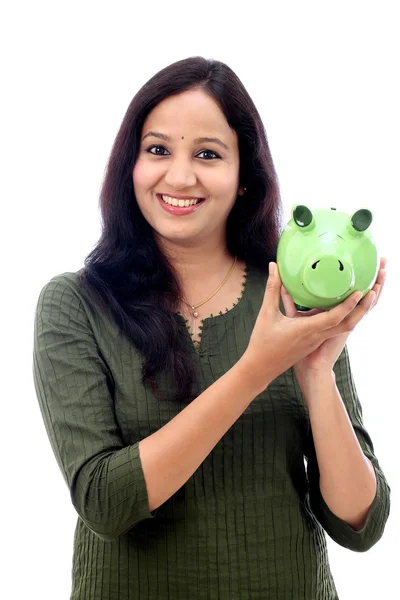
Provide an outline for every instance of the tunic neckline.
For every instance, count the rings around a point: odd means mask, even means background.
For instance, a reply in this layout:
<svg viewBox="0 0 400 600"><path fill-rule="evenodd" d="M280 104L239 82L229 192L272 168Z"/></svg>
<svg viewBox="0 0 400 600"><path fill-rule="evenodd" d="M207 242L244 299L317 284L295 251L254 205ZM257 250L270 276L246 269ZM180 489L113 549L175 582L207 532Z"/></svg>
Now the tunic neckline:
<svg viewBox="0 0 400 600"><path fill-rule="evenodd" d="M204 354L208 346L203 344L203 335L204 331L218 325L222 326L233 319L236 315L242 311L244 304L248 301L249 285L251 288L252 277L254 270L251 265L246 263L244 274L244 280L242 284L242 290L241 295L236 303L230 309L226 308L224 312L220 311L217 315L211 315L200 320L201 325L198 327L201 331L200 339L200 343L195 343L192 338L192 334L188 325L188 320L179 312L175 313L176 317L182 322L189 337L193 348L198 354Z"/></svg>

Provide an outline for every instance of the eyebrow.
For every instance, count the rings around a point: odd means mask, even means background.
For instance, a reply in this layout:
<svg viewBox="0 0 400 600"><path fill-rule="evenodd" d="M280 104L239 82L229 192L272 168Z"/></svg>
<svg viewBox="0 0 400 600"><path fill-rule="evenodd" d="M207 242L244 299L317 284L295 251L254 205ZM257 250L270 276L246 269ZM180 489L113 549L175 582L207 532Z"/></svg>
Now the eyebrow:
<svg viewBox="0 0 400 600"><path fill-rule="evenodd" d="M228 146L218 138L216 137L199 137L194 140L194 143L197 144L207 142L213 142L223 147L224 149L229 150ZM156 137L166 141L171 141L170 137L164 134L157 132L149 131L142 139L142 141L146 138L150 136Z"/></svg>

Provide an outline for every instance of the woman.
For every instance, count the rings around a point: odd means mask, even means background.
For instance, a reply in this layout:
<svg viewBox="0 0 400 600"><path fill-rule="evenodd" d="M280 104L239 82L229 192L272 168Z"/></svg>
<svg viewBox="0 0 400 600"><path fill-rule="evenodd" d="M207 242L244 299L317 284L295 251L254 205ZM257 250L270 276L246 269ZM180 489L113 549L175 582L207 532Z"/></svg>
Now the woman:
<svg viewBox="0 0 400 600"><path fill-rule="evenodd" d="M195 57L177 62L157 73L133 98L115 140L101 194L103 235L79 272L56 275L42 289L35 314L34 379L43 419L78 516L74 542L72 599L239 599L338 598L326 553L325 531L338 543L354 551L366 551L381 538L389 512L390 490L362 421L362 412L353 382L346 345L348 335L378 299L385 278L384 260L374 289L361 300L356 293L331 311L312 311L302 318L281 284L275 261L281 223L281 208L277 180L264 128L255 106L237 76L222 62Z"/></svg>

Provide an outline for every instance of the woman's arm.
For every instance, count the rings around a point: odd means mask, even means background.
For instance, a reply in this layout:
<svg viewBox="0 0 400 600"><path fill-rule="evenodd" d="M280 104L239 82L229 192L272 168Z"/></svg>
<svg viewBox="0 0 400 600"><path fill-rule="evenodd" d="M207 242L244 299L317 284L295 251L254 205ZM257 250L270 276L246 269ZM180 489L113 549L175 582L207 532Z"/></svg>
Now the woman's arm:
<svg viewBox="0 0 400 600"><path fill-rule="evenodd" d="M326 379L316 379L308 382L307 388L302 388L302 392L308 404L312 435L314 443L320 476L319 486L323 498L330 510L356 530L361 529L365 523L370 508L376 495L377 483L374 469L371 462L364 454L356 436L342 399L336 385L335 374L333 371Z"/></svg>
<svg viewBox="0 0 400 600"><path fill-rule="evenodd" d="M353 551L364 552L373 546L382 537L390 510L390 496L391 490L376 456L371 438L363 423L362 409L356 389L350 365L347 344L334 365L336 395L328 401L327 412L323 415L324 407L316 408L310 415L311 424L306 451L310 507L317 519L333 540L342 546ZM375 493L370 506L372 493L375 485L374 478L376 479ZM373 465L374 477L369 471L369 465ZM321 395L322 405L326 402L325 396ZM337 419L336 426L330 419ZM360 455L360 447L364 456ZM327 439L322 439L326 433Z"/></svg>
<svg viewBox="0 0 400 600"><path fill-rule="evenodd" d="M128 446L124 445L114 413L112 375L100 352L84 307L76 290L62 274L53 278L41 291L36 308L34 333L33 376L39 404L52 448L70 492L73 505L86 526L103 539L112 540L123 534L141 521L155 516L152 512L178 490L190 477L225 433L261 390L251 386L240 361L161 429L139 442Z"/></svg>
<svg viewBox="0 0 400 600"><path fill-rule="evenodd" d="M148 494L150 511L156 509L175 493L191 476L205 459L222 437L241 415L260 391L252 386L245 375L240 359L233 367L193 401L168 423L151 435L139 442L139 448Z"/></svg>

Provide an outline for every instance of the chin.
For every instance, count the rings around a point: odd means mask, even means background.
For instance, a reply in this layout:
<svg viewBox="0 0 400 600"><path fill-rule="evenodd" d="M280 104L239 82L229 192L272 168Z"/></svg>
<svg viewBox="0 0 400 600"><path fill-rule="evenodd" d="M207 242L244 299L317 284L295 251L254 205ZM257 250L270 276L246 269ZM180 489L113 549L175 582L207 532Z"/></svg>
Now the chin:
<svg viewBox="0 0 400 600"><path fill-rule="evenodd" d="M156 235L162 239L172 244L190 246L196 241L198 241L199 232L191 231L185 230L187 231L178 230L180 231L173 231L170 229L159 228L159 230L155 229Z"/></svg>

